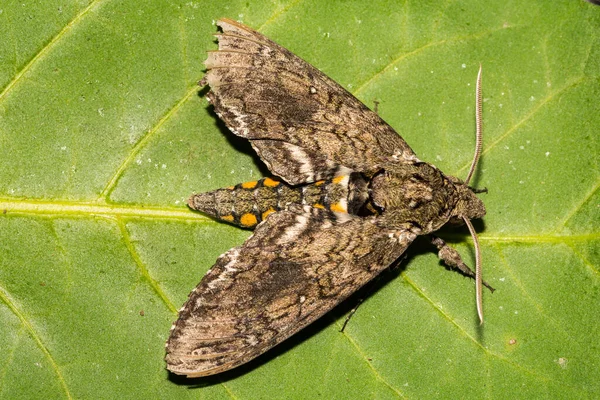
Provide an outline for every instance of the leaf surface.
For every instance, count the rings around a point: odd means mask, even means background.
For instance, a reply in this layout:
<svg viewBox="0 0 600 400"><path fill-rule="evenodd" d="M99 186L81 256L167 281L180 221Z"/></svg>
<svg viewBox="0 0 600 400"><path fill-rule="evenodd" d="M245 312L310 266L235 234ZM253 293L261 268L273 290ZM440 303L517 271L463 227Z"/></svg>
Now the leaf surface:
<svg viewBox="0 0 600 400"><path fill-rule="evenodd" d="M600 125L600 7L581 1L431 2L356 1L220 2L56 1L12 2L0 6L0 197L0 397L5 398L330 398L596 398L600 396L600 268L600 185L598 129ZM203 74L205 51L214 49L214 19L231 17L256 28L322 70L372 107L403 136L419 156L453 175L465 177L474 148L474 82L480 62L484 71L484 152L475 184L490 190L483 198L489 213L477 227L482 245L485 277L498 291L484 293L485 325L477 326L473 281L444 269L424 240L415 244L400 269L384 274L379 281L301 333L245 367L213 378L188 382L168 376L163 366L164 344L178 308L219 254L243 242L250 232L222 224L186 209L185 200L190 194L255 179L266 172L248 145L225 130L195 86ZM442 233L473 264L471 242L465 229ZM338 331L360 296L366 299L342 334Z"/></svg>

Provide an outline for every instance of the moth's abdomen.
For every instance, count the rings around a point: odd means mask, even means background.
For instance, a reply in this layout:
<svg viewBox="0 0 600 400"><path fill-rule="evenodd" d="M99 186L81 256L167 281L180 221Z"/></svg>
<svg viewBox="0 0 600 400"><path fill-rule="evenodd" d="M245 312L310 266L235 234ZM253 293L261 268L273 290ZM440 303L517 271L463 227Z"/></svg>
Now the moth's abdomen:
<svg viewBox="0 0 600 400"><path fill-rule="evenodd" d="M247 228L253 228L270 214L285 209L291 204L302 204L337 212L354 213L361 208L368 196L365 181L358 175L352 175L336 176L331 179L318 181L312 184L300 186L291 186L281 181L277 178L266 178L256 181L241 183L231 187L223 188L208 192L192 195L188 201L190 208L200 211L211 216L233 224Z"/></svg>
<svg viewBox="0 0 600 400"><path fill-rule="evenodd" d="M260 180L241 183L231 187L223 188L208 192L192 195L188 201L189 206L193 209L198 210L217 218L243 227L252 228L263 220L271 213L280 210L287 202L300 201L300 195L294 189L274 178L265 178Z"/></svg>

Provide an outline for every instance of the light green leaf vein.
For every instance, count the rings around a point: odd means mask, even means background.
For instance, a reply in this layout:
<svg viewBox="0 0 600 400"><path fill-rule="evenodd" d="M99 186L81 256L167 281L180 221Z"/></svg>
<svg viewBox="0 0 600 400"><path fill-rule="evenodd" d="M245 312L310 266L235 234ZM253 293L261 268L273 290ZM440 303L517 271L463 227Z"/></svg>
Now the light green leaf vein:
<svg viewBox="0 0 600 400"><path fill-rule="evenodd" d="M2 285L0 288L0 300L6 304L13 313L19 319L26 330L31 337L48 360L59 382L65 393L65 396L69 399L73 398L60 369L54 358L40 336L36 331L33 326L28 320L23 312L21 312L14 301L10 297Z"/></svg>
<svg viewBox="0 0 600 400"><path fill-rule="evenodd" d="M101 1L99 0L93 0L88 6L83 9L52 38L45 46L41 48L21 70L17 72L13 78L0 93L0 103L10 91L38 61L42 60L45 55L49 53L56 43L72 30L73 27L82 20L93 7Z"/></svg>

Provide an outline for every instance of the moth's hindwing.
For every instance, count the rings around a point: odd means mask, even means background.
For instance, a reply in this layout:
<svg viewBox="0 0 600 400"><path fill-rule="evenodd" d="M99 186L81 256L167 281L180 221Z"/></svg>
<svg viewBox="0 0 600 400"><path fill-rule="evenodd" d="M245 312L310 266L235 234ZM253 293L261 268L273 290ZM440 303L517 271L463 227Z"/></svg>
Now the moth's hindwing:
<svg viewBox="0 0 600 400"><path fill-rule="evenodd" d="M189 297L172 329L167 345L166 361L170 371L192 377L211 375L227 370L253 359L323 315L375 276L401 255L416 235L408 231L395 231L379 226L375 217L363 218L312 207L291 205L288 210L275 213L258 226L253 235L240 247L232 249L220 257Z"/></svg>
<svg viewBox="0 0 600 400"><path fill-rule="evenodd" d="M252 146L273 173L293 185L312 182L346 173L350 170L372 175L387 163L415 162L416 157L408 145L387 123L334 81L289 51L257 32L232 20L224 19L217 22L223 32L217 35L220 50L210 52L206 64L208 71L201 83L209 85L211 89L207 96L214 106L216 112L232 132L251 141Z"/></svg>

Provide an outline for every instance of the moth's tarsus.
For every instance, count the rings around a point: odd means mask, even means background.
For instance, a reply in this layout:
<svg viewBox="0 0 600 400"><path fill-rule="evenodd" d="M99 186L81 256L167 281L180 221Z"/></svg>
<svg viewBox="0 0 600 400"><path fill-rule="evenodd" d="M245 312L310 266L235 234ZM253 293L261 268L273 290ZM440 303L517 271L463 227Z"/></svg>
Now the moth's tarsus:
<svg viewBox="0 0 600 400"><path fill-rule="evenodd" d="M362 289L364 293L357 301L354 307L350 311L347 316L340 331L342 334L353 315L357 312L358 308L362 305L365 299L373 292L382 276L382 274L379 274ZM400 258L394 261L390 266L386 272L387 272L398 267L407 257L404 253Z"/></svg>
<svg viewBox="0 0 600 400"><path fill-rule="evenodd" d="M351 318L355 313L360 305L363 303L364 299L365 298L360 298L355 306L351 309L346 318L340 330L340 333L343 333L347 325Z"/></svg>
<svg viewBox="0 0 600 400"><path fill-rule="evenodd" d="M469 190L470 188L475 194L488 193L488 188L486 187L480 189L469 186Z"/></svg>
<svg viewBox="0 0 600 400"><path fill-rule="evenodd" d="M195 288L180 311L166 345L167 368L176 374L198 377L224 372L252 360L322 316L380 274L399 259L417 236L431 234L448 223L465 222L474 236L471 220L485 216L485 205L468 186L481 152L481 70L478 75L477 96L477 144L474 159L466 181L446 175L433 165L420 160L401 136L376 114L327 76L263 35L235 21L224 19L217 22L223 33L217 34L219 50L209 52L206 62L207 72L200 84L209 86L207 97L220 119L236 135L248 140L275 178L267 178L195 195L189 200L190 207L235 225L255 229L254 234L242 245L223 254ZM443 259L469 275L474 273L462 261L457 252L436 239ZM475 235L476 256L477 306L481 318L481 267L479 246Z"/></svg>

